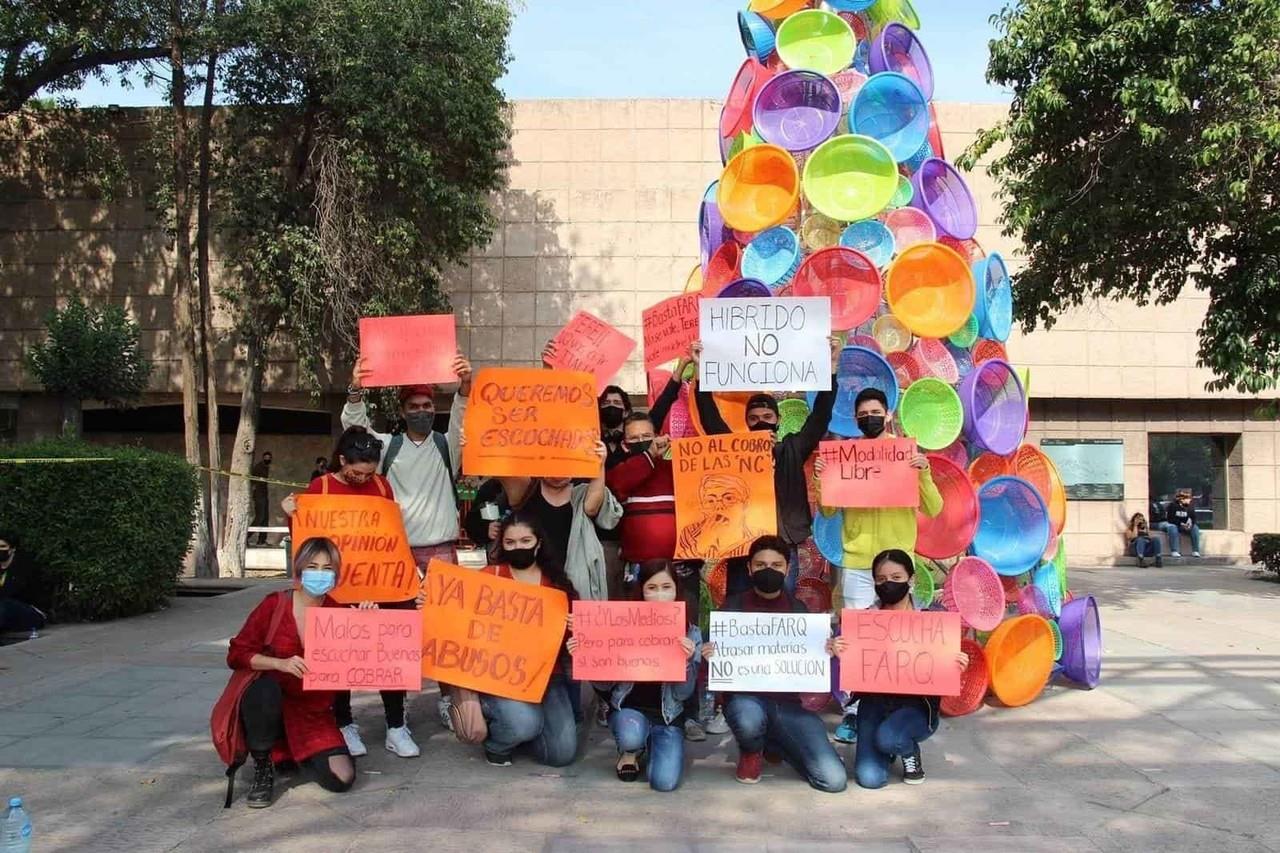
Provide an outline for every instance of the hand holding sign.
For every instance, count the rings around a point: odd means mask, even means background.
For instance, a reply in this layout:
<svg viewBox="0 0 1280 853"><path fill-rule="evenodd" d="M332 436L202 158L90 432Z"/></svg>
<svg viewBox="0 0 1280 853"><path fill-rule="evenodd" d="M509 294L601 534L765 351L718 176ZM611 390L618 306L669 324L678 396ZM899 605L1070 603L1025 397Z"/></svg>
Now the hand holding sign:
<svg viewBox="0 0 1280 853"><path fill-rule="evenodd" d="M676 682L685 680L688 654L682 641L689 641L685 634L685 606L683 602L599 602L575 601L573 605L574 637L570 650L573 654L573 675L575 679L603 682L634 681Z"/></svg>
<svg viewBox="0 0 1280 853"><path fill-rule="evenodd" d="M303 690L420 690L422 679L420 659L422 644L422 619L417 611L369 608L356 609L312 607L307 609L305 630L306 672L303 681Z"/></svg>
<svg viewBox="0 0 1280 853"><path fill-rule="evenodd" d="M330 595L333 599L344 604L355 604L365 601L397 602L413 599L418 586L418 576L414 559L405 534L400 509L394 501L380 497L304 494L296 496L297 511L292 518L292 540L294 551L311 537L330 538L337 546L343 559L337 586Z"/></svg>
<svg viewBox="0 0 1280 853"><path fill-rule="evenodd" d="M960 693L962 668L959 664L961 626L959 614L905 610L843 610L841 614L841 631L844 649L840 656L840 688L845 691L936 696L954 696Z"/></svg>

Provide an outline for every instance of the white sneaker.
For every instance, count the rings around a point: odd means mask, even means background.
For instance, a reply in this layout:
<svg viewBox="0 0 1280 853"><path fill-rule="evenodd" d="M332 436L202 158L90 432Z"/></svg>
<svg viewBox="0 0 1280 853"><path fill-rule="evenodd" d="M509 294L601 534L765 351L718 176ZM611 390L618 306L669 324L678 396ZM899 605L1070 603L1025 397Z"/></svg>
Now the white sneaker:
<svg viewBox="0 0 1280 853"><path fill-rule="evenodd" d="M1182 556L1180 552L1176 551L1172 551L1169 556L1173 558L1181 558Z"/></svg>
<svg viewBox="0 0 1280 853"><path fill-rule="evenodd" d="M354 722L340 728L349 753L353 757L359 757L367 755L367 749L361 738L357 725Z"/></svg>
<svg viewBox="0 0 1280 853"><path fill-rule="evenodd" d="M719 735L728 733L730 729L724 717L722 710L717 710L716 715L704 725L704 729L709 734Z"/></svg>
<svg viewBox="0 0 1280 853"><path fill-rule="evenodd" d="M1196 558L1200 558L1202 556L1200 552L1198 551L1193 551L1192 556Z"/></svg>
<svg viewBox="0 0 1280 853"><path fill-rule="evenodd" d="M437 709L441 725L452 732L454 727L450 712L452 705L451 697L447 694L442 693L438 700Z"/></svg>
<svg viewBox="0 0 1280 853"><path fill-rule="evenodd" d="M388 728L386 733L385 748L400 757L405 758L419 757L420 749L413 739L407 725L399 727Z"/></svg>

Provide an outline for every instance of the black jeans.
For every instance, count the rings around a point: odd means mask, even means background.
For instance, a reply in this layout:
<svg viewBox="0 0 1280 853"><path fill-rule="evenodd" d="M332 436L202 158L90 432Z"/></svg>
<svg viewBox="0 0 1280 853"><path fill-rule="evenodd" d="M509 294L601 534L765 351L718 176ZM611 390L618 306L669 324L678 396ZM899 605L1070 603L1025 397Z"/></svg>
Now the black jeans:
<svg viewBox="0 0 1280 853"><path fill-rule="evenodd" d="M387 728L397 728L405 725L405 711L406 691L380 691L383 703ZM340 728L354 722L351 707L351 691L337 691L334 706L336 722ZM416 608L416 601L411 599L406 601L380 604L379 608L388 609L407 610Z"/></svg>
<svg viewBox="0 0 1280 853"><path fill-rule="evenodd" d="M43 628L46 622L45 616L37 609L20 601L13 599L5 598L0 600L0 632L29 632Z"/></svg>
<svg viewBox="0 0 1280 853"><path fill-rule="evenodd" d="M263 676L257 679L246 691L241 700L240 714L249 750L256 758L270 752L275 743L284 736L283 713L283 696L279 683L272 678ZM351 788L355 779L344 781L334 774L329 765L329 758L335 755L347 755L345 747L322 752L306 759L300 763L322 788L334 792L345 792Z"/></svg>
<svg viewBox="0 0 1280 853"><path fill-rule="evenodd" d="M268 526L269 518L269 501L268 492L254 492L252 496L253 510L253 517L251 526L258 527ZM265 545L267 541L267 533L257 533L257 545ZM252 541L252 535L249 540Z"/></svg>

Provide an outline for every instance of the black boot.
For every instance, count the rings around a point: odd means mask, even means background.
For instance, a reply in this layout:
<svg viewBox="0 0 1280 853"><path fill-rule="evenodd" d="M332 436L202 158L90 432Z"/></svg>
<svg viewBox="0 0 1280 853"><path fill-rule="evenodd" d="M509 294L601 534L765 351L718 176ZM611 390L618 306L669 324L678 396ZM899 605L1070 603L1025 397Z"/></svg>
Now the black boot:
<svg viewBox="0 0 1280 853"><path fill-rule="evenodd" d="M272 804L274 789L274 769L269 752L254 753L254 775L251 788L246 798L247 805L251 808L266 808Z"/></svg>

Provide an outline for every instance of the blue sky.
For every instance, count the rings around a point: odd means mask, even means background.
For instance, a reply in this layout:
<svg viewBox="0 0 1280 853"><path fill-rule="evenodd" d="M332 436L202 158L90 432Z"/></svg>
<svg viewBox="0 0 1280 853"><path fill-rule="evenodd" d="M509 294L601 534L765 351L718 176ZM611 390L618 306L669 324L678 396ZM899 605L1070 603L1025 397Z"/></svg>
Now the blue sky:
<svg viewBox="0 0 1280 853"><path fill-rule="evenodd" d="M745 2L739 0L525 0L510 37L513 60L501 86L510 98L723 98L743 55L734 17ZM988 41L995 35L988 19L1006 4L1005 0L913 0L923 23L919 34L934 64L936 83L935 99L947 101L1007 101L1009 96L985 82ZM161 103L160 89L124 88L93 82L78 95L83 104L143 105Z"/></svg>

